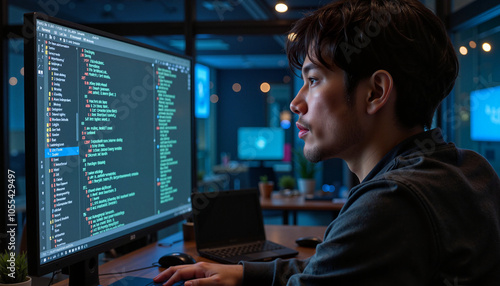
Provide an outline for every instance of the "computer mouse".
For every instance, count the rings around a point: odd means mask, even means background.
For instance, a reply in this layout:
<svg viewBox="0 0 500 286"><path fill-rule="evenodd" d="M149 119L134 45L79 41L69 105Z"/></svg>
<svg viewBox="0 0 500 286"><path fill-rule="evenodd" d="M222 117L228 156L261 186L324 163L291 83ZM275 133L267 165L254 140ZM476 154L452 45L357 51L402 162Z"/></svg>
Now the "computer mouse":
<svg viewBox="0 0 500 286"><path fill-rule="evenodd" d="M304 247L309 247L313 248L317 245L323 241L319 238L314 236L309 236L307 237L302 237L295 240L297 241L295 241L299 246Z"/></svg>
<svg viewBox="0 0 500 286"><path fill-rule="evenodd" d="M161 267L166 268L177 265L192 264L196 263L195 259L189 255L185 253L178 252L174 252L174 253L167 254L161 257L158 261Z"/></svg>

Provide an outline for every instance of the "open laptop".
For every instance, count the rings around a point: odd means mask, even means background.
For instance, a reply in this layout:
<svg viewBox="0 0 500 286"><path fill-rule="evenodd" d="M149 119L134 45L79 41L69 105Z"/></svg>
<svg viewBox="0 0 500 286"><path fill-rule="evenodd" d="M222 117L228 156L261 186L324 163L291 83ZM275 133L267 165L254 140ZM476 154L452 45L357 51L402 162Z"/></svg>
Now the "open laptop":
<svg viewBox="0 0 500 286"><path fill-rule="evenodd" d="M237 263L241 261L266 261L278 258L291 258L299 253L295 250L266 240L262 212L260 205L258 189L246 189L192 194L192 202L196 244L197 250L201 256L223 263Z"/></svg>

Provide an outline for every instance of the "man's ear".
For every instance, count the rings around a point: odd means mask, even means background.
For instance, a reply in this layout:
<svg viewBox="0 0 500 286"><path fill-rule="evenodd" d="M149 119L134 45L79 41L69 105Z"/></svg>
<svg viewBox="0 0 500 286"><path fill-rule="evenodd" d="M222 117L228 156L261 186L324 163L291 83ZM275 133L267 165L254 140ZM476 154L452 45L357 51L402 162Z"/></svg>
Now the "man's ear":
<svg viewBox="0 0 500 286"><path fill-rule="evenodd" d="M386 105L393 95L393 79L390 73L384 70L376 70L370 78L370 93L367 98L367 113L373 115L384 106Z"/></svg>

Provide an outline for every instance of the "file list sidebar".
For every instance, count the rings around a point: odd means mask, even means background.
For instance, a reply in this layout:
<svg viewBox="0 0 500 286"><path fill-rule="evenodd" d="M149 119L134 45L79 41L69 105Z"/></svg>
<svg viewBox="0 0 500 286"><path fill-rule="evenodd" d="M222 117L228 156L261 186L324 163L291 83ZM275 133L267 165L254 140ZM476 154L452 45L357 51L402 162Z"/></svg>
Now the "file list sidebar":
<svg viewBox="0 0 500 286"><path fill-rule="evenodd" d="M138 226L148 218L175 211L178 206L184 211L190 195L179 192L189 173L191 166L184 154L190 154L190 122L185 120L185 116L190 116L190 97L186 92L190 79L190 65L153 60L147 57L130 57L125 51L113 51L100 45L89 46L83 42L67 41L62 38L47 39L47 34L39 33L37 52L38 105L45 108L38 115L38 144L40 163L39 201L41 238L40 243L42 262L47 262L97 244L104 240L112 239L119 229ZM178 196L185 196L180 202L174 199ZM173 175L183 173L181 178Z"/></svg>

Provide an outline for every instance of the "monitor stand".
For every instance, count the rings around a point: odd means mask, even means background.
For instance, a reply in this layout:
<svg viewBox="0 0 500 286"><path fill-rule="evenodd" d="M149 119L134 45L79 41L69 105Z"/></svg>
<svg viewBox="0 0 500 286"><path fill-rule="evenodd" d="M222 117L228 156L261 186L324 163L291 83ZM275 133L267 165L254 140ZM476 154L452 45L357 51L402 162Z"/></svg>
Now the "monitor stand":
<svg viewBox="0 0 500 286"><path fill-rule="evenodd" d="M69 266L69 286L99 286L98 259L97 255L90 258L76 263Z"/></svg>
<svg viewBox="0 0 500 286"><path fill-rule="evenodd" d="M264 160L259 160L260 162L258 163L260 163L259 167L262 168L264 168Z"/></svg>

